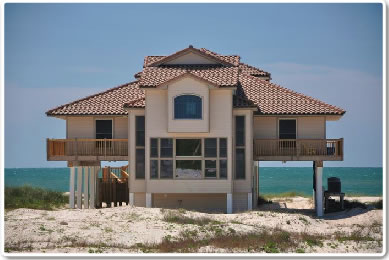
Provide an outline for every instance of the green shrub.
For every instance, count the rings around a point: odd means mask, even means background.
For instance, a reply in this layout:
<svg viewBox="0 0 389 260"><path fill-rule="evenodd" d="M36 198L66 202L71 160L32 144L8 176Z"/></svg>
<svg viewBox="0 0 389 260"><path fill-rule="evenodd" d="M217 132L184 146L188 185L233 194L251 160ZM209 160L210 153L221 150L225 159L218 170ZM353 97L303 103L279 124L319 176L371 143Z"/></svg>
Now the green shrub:
<svg viewBox="0 0 389 260"><path fill-rule="evenodd" d="M52 210L55 208L63 207L68 201L68 197L61 192L54 191L35 187L27 186L20 187L5 187L5 209L29 208L34 209Z"/></svg>

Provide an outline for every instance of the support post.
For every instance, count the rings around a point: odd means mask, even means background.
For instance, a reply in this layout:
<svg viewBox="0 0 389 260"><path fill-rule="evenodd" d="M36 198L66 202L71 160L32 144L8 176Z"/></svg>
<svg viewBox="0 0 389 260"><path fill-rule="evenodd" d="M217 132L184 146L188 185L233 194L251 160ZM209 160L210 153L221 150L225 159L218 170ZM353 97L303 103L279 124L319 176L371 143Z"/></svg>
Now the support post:
<svg viewBox="0 0 389 260"><path fill-rule="evenodd" d="M146 206L147 208L151 208L152 206L152 194L150 193L146 193Z"/></svg>
<svg viewBox="0 0 389 260"><path fill-rule="evenodd" d="M232 214L232 195L231 193L227 193L227 214Z"/></svg>
<svg viewBox="0 0 389 260"><path fill-rule="evenodd" d="M70 167L70 179L69 196L69 207L72 209L76 208L75 207L75 169L74 167Z"/></svg>
<svg viewBox="0 0 389 260"><path fill-rule="evenodd" d="M316 168L315 173L315 180L316 188L315 186L316 202L316 215L319 217L323 216L323 198L322 179L323 167L323 163L322 161L320 162L316 162L315 165Z"/></svg>
<svg viewBox="0 0 389 260"><path fill-rule="evenodd" d="M134 193L130 192L129 195L129 200L130 206L134 206Z"/></svg>
<svg viewBox="0 0 389 260"><path fill-rule="evenodd" d="M96 180L95 177L96 167L94 166L90 168L90 177L89 181L90 197L90 208L94 209L95 207L95 184Z"/></svg>
<svg viewBox="0 0 389 260"><path fill-rule="evenodd" d="M77 205L78 209L81 209L82 207L82 176L83 168L79 166L77 169Z"/></svg>
<svg viewBox="0 0 389 260"><path fill-rule="evenodd" d="M87 209L89 208L89 186L88 188L89 180L89 168L91 167L83 167L84 169L84 197L83 195L84 201L84 208Z"/></svg>
<svg viewBox="0 0 389 260"><path fill-rule="evenodd" d="M252 193L248 193L248 210L252 210L252 205L253 207L252 202Z"/></svg>
<svg viewBox="0 0 389 260"><path fill-rule="evenodd" d="M101 207L99 206L100 204L100 181L98 177L99 171L100 171L100 167L96 167L95 170L95 194L96 192L95 199L95 206Z"/></svg>

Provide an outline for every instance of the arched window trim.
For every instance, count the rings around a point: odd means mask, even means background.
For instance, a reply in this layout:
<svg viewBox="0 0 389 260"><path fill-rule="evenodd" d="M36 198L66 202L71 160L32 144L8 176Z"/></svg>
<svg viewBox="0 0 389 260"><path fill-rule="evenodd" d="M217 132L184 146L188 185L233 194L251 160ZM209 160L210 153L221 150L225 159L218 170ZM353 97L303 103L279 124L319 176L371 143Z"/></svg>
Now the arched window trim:
<svg viewBox="0 0 389 260"><path fill-rule="evenodd" d="M183 93L178 95L177 95L173 97L173 110L172 108L173 116L173 120L201 120L203 119L204 107L203 96L200 95L195 93ZM175 115L175 102L176 98L180 97L181 96L196 96L200 98L201 102L201 117L199 118L176 118Z"/></svg>

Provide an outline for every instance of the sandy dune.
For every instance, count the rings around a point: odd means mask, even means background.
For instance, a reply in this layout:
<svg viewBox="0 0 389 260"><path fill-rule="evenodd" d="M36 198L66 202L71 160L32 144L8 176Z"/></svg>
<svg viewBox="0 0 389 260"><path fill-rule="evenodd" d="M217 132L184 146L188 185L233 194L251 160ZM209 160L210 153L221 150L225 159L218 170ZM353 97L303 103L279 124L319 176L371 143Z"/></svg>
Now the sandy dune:
<svg viewBox="0 0 389 260"><path fill-rule="evenodd" d="M197 225L171 223L163 221L163 215L170 210L162 210L158 208L150 208L123 206L123 207L79 210L75 209L63 209L52 211L25 209L19 209L5 212L5 246L6 252L41 252L54 253L59 252L86 253L91 252L108 253L128 253L143 252L136 245L151 243L160 243L165 236L177 237L183 230L196 230L212 235L212 231L201 229ZM253 211L234 214L211 214L188 211L180 212L188 217L195 218L206 216L222 223L221 229L226 230L232 229L240 233L245 233L257 230L261 228L279 228L291 232L304 232L328 236L328 241L324 241L322 246L301 245L305 252L317 252L340 253L352 252L371 253L380 253L382 249L382 227L383 215L382 210L356 208L339 213L328 214L323 218L316 218L312 209L312 199L296 197L283 199L273 199L273 204L266 204ZM330 237L338 232L349 234L356 231L374 238L374 241L346 241L340 242ZM197 252L241 252L236 249L221 249L210 247L203 247ZM378 197L359 197L354 199L364 202L377 201Z"/></svg>

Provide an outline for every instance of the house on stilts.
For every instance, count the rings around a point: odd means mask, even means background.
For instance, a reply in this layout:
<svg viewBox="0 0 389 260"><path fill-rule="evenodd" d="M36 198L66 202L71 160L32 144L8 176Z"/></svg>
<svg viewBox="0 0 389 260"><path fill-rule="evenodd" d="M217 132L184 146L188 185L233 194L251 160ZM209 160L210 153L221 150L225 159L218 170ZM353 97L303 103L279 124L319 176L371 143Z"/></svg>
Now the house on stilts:
<svg viewBox="0 0 389 260"><path fill-rule="evenodd" d="M326 122L339 120L345 113L343 109L282 87L271 82L271 74L255 67L242 63L239 55L222 55L203 48L199 49L190 46L171 55L145 57L142 71L136 74L133 81L55 108L46 112L47 116L59 118L66 121L66 139L47 139L47 161L67 161L70 172L70 207L98 207L105 201L108 205L125 202L133 206L179 208L222 211L228 213L250 210L256 205L259 193L258 178L260 161L312 161L315 187L316 212L320 217L323 213L322 171L324 161L343 161L343 139L328 139L326 135ZM100 168L102 161L128 161L128 168Z"/></svg>

